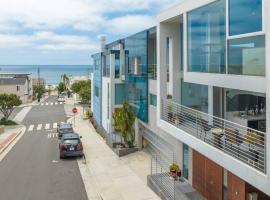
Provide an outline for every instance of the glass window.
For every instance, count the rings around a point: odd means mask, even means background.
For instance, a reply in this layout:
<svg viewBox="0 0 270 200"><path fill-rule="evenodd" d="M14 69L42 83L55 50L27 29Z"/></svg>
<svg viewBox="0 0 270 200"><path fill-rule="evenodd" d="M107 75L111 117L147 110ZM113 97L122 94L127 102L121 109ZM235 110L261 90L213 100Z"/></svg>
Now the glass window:
<svg viewBox="0 0 270 200"><path fill-rule="evenodd" d="M229 74L248 75L257 75L264 76L265 74L265 36L261 35L263 36L257 36L237 39L229 40L228 43L228 72Z"/></svg>
<svg viewBox="0 0 270 200"><path fill-rule="evenodd" d="M107 54L106 57L106 63L104 73L103 75L107 77L111 76L110 75L110 58L111 54Z"/></svg>
<svg viewBox="0 0 270 200"><path fill-rule="evenodd" d="M93 89L95 89L94 93L96 97L99 97L99 89L96 85L95 88Z"/></svg>
<svg viewBox="0 0 270 200"><path fill-rule="evenodd" d="M157 105L157 96L153 94L150 94L150 105L152 105L156 107Z"/></svg>
<svg viewBox="0 0 270 200"><path fill-rule="evenodd" d="M118 105L123 104L125 100L125 85L123 84L115 84L115 104Z"/></svg>
<svg viewBox="0 0 270 200"><path fill-rule="evenodd" d="M219 0L204 7L199 8L188 13L187 24L188 22L188 31L187 35L188 39L188 71L196 72L219 73L225 73L225 66L226 26L225 0Z"/></svg>
<svg viewBox="0 0 270 200"><path fill-rule="evenodd" d="M115 55L115 78L120 78L120 55L121 54L117 53Z"/></svg>
<svg viewBox="0 0 270 200"><path fill-rule="evenodd" d="M183 176L187 181L189 177L189 175L188 177L189 173L189 146L183 143Z"/></svg>
<svg viewBox="0 0 270 200"><path fill-rule="evenodd" d="M193 109L207 113L208 113L208 86L184 82L182 78L181 83L182 90L181 88L182 105L189 107Z"/></svg>
<svg viewBox="0 0 270 200"><path fill-rule="evenodd" d="M229 3L229 34L232 35L237 35L255 32L262 31L262 0L230 0Z"/></svg>

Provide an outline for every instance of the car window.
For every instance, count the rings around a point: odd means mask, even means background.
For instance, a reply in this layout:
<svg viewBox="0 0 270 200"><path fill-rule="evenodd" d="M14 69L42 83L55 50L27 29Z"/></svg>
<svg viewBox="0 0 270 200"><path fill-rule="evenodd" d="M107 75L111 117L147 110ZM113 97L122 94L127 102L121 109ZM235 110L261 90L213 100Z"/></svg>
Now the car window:
<svg viewBox="0 0 270 200"><path fill-rule="evenodd" d="M71 124L60 124L60 127L58 128L63 129L68 129L72 128Z"/></svg>
<svg viewBox="0 0 270 200"><path fill-rule="evenodd" d="M77 145L79 143L79 139L65 139L64 142L66 144L70 144Z"/></svg>

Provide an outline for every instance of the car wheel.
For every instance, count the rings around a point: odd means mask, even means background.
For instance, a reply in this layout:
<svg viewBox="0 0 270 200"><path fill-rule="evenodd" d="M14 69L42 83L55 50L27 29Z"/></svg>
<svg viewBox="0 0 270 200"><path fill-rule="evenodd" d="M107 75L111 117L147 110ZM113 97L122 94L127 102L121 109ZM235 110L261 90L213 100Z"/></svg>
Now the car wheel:
<svg viewBox="0 0 270 200"><path fill-rule="evenodd" d="M60 159L64 159L65 157L62 155L60 155Z"/></svg>

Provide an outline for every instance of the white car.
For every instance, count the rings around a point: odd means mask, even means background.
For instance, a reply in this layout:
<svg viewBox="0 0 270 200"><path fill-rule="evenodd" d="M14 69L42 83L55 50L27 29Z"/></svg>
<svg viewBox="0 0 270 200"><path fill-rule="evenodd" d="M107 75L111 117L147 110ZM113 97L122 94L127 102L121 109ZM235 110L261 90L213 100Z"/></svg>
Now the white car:
<svg viewBox="0 0 270 200"><path fill-rule="evenodd" d="M58 102L65 102L65 97L63 96L59 96L58 98Z"/></svg>

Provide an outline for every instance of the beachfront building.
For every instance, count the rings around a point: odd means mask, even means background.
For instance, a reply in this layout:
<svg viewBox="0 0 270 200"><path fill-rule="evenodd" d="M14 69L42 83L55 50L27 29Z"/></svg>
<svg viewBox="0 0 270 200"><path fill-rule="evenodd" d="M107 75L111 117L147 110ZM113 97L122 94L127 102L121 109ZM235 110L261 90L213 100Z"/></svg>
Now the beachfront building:
<svg viewBox="0 0 270 200"><path fill-rule="evenodd" d="M270 24L269 1L263 0L184 0L178 5L171 7L158 15L157 35L157 126L179 141L181 152L173 152L182 156L179 163L181 167L184 180L199 192L205 199L218 200L224 199L235 200L257 199L261 200L270 199L270 138L267 134L270 130L270 87L270 59L269 55L270 49ZM162 172L168 170L160 165L160 171L154 175L163 177L157 180L154 185L161 196L169 196L174 199L178 199L178 192L183 191L183 182L171 183Z"/></svg>
<svg viewBox="0 0 270 200"><path fill-rule="evenodd" d="M17 73L13 74L9 73L3 73L1 74L0 75L0 93L14 94L18 96L22 102L23 103L27 103L32 101L33 92L32 85L32 81L31 74L27 74Z"/></svg>

